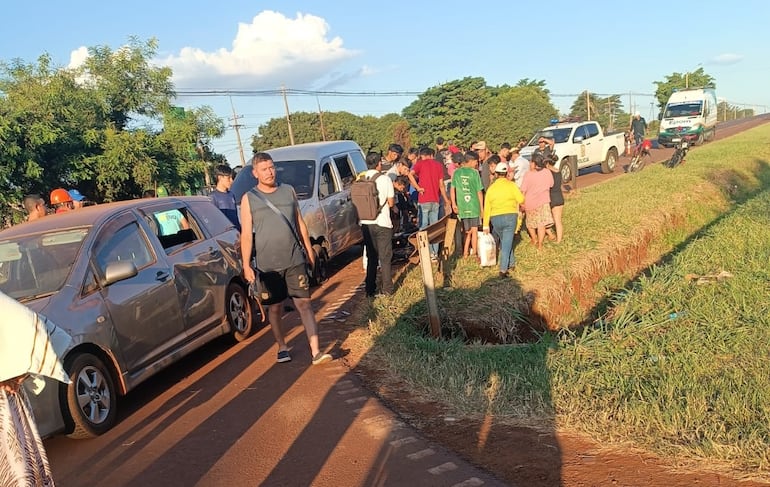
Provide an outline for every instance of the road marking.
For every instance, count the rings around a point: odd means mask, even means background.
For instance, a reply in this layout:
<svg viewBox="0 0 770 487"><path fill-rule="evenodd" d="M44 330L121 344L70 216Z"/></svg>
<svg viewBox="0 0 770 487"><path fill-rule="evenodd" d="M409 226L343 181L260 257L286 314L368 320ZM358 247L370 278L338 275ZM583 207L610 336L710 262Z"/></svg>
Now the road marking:
<svg viewBox="0 0 770 487"><path fill-rule="evenodd" d="M361 396L357 397L345 400L346 404L353 404L357 402L364 402L368 400L370 398L367 396Z"/></svg>
<svg viewBox="0 0 770 487"><path fill-rule="evenodd" d="M484 481L480 479L475 477L472 477L464 481L453 485L452 487L476 487L480 486L484 484Z"/></svg>
<svg viewBox="0 0 770 487"><path fill-rule="evenodd" d="M406 456L411 460L418 460L435 454L434 450L430 448L429 448L410 454Z"/></svg>
<svg viewBox="0 0 770 487"><path fill-rule="evenodd" d="M458 469L457 465L452 462L447 462L443 464L429 469L428 468L428 472L434 475L440 475L446 472L452 471Z"/></svg>
<svg viewBox="0 0 770 487"><path fill-rule="evenodd" d="M337 394L342 395L346 395L351 393L360 391L360 388L356 387L354 387L350 389L340 390L337 391Z"/></svg>
<svg viewBox="0 0 770 487"><path fill-rule="evenodd" d="M418 439L410 436L411 437L407 437L396 440L390 442L390 445L395 448L398 448L404 445L414 443L418 441Z"/></svg>

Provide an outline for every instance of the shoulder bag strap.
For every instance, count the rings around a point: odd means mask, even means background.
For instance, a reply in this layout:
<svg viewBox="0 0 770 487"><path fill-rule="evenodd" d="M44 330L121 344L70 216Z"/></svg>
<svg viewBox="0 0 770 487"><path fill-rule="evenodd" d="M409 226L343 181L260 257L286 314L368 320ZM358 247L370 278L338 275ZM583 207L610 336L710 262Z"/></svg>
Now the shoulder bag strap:
<svg viewBox="0 0 770 487"><path fill-rule="evenodd" d="M255 188L249 190L252 194L264 203L275 213L280 216L287 226L288 226L297 242L300 248L304 252L305 250L304 245L298 235L296 230L283 213L281 213L279 209L267 199L258 193Z"/></svg>

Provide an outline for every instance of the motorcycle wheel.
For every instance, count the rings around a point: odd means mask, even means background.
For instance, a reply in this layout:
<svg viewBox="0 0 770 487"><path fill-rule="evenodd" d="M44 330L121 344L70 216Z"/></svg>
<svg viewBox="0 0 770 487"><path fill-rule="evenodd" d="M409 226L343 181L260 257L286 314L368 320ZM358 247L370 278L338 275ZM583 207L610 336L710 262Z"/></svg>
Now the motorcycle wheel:
<svg viewBox="0 0 770 487"><path fill-rule="evenodd" d="M673 168L677 166L681 161L682 157L682 151L679 149L677 149L672 156L668 162L667 165L669 168Z"/></svg>

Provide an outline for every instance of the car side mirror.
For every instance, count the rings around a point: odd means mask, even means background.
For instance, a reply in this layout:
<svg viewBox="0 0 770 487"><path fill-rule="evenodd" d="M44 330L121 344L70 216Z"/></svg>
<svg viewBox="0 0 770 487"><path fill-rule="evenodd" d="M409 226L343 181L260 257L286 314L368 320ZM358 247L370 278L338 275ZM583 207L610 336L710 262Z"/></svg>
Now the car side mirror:
<svg viewBox="0 0 770 487"><path fill-rule="evenodd" d="M663 112L659 112L658 117L658 121L661 121L663 117Z"/></svg>
<svg viewBox="0 0 770 487"><path fill-rule="evenodd" d="M101 284L105 287L117 282L136 276L138 271L134 263L129 261L116 261L108 264L107 265L104 272L105 278Z"/></svg>
<svg viewBox="0 0 770 487"><path fill-rule="evenodd" d="M582 136L576 136L573 138L573 142L578 143L582 142L584 139L584 137Z"/></svg>

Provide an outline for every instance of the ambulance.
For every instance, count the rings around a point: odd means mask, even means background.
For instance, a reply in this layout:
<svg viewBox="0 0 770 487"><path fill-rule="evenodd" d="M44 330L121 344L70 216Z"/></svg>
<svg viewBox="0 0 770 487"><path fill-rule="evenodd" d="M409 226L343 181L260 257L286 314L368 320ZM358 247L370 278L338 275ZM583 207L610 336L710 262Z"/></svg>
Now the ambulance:
<svg viewBox="0 0 770 487"><path fill-rule="evenodd" d="M718 108L716 95L714 88L692 88L679 90L672 93L663 111L660 115L660 127L658 137L658 143L663 146L670 147L674 145L672 141L675 137L690 141L698 145L702 144L706 140L712 140L715 136Z"/></svg>

